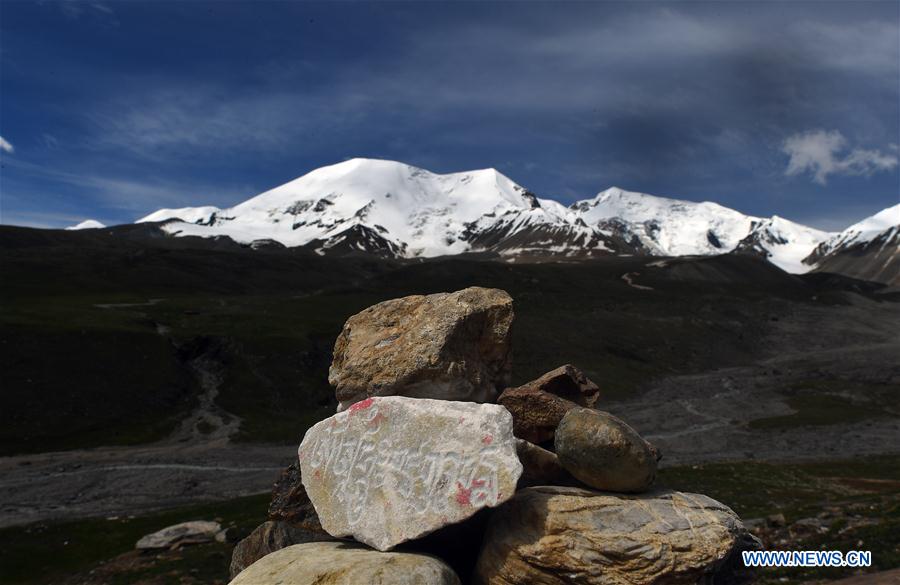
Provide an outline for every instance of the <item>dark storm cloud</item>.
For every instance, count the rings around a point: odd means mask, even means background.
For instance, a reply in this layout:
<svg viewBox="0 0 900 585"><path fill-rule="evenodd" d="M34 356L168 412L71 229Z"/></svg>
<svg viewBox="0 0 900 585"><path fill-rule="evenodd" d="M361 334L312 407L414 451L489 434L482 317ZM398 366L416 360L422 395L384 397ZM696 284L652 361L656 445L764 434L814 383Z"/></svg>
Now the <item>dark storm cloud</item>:
<svg viewBox="0 0 900 585"><path fill-rule="evenodd" d="M164 172L167 185L222 185L223 194L244 183L260 190L322 164L357 155L393 158L443 171L493 165L541 193L566 199L588 196L612 184L672 196L713 199L749 212L799 217L811 203L849 214L848 186L852 187L855 210L866 200L883 208L897 199L896 165L832 164L826 186L813 171L787 173L794 155L784 149L788 139L817 132L841 134L846 157L863 151L882 161L895 157L898 140L898 6L890 3L715 3L551 4L264 4L265 9L238 3L206 5L195 3L164 8L141 4L115 5L120 26L94 41L69 29L58 33L57 47L27 55L28 14L14 20L23 30L4 24L3 60L18 66L3 68L4 85L49 87L55 99L28 103L15 92L2 108L24 112L25 123L8 124L4 114L3 136L17 145L17 156L36 155L32 165L80 165L94 172L128 173L129 182ZM24 149L28 135L58 137L69 149ZM65 64L54 78L41 77L40 66L52 58ZM223 198L201 201L186 191L182 204L235 203ZM134 202L148 211L154 206L150 195Z"/></svg>

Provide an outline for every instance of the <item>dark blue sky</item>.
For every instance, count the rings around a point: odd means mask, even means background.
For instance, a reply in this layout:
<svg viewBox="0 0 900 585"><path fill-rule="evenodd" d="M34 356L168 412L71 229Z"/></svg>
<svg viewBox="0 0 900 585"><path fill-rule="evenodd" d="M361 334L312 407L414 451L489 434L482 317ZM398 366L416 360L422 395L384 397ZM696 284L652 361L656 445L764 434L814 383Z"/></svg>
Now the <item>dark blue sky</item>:
<svg viewBox="0 0 900 585"><path fill-rule="evenodd" d="M212 204L226 207L320 166L359 156L396 159L441 173L493 166L540 195L568 203L611 186L694 200L713 200L750 214L782 216L822 228L841 228L900 200L897 159L900 140L900 2L526 3L385 3L5 1L0 2L0 198L2 223L60 227L91 217L107 223L125 223L161 207Z"/></svg>

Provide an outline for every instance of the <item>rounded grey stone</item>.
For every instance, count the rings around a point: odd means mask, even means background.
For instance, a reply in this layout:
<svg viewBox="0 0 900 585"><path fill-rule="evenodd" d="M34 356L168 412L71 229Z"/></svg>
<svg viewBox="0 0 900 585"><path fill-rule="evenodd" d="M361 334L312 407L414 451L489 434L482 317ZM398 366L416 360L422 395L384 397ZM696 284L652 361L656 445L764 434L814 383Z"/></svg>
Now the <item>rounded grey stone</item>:
<svg viewBox="0 0 900 585"><path fill-rule="evenodd" d="M600 490L622 492L645 492L655 480L658 454L655 449L627 424L611 414L586 408L574 408L564 416L555 433L555 448L559 461L566 470L583 483Z"/></svg>

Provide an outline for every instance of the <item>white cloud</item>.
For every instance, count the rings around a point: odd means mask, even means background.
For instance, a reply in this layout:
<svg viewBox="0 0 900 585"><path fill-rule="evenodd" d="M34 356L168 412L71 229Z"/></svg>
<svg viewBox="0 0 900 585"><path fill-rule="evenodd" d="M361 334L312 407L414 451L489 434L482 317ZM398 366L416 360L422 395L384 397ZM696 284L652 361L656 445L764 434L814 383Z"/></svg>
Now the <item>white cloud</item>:
<svg viewBox="0 0 900 585"><path fill-rule="evenodd" d="M115 22L115 17L114 12L111 7L106 4L92 0L62 0L58 5L63 14L68 18L76 20L87 14L94 16L101 16L111 21L109 22Z"/></svg>
<svg viewBox="0 0 900 585"><path fill-rule="evenodd" d="M204 183L187 181L183 182L155 178L144 181L103 174L89 174L75 173L16 160L3 163L23 174L63 184L72 185L88 189L92 200L109 211L113 209L140 217L161 207L181 207L207 201L225 206L237 203L261 191L258 186L231 186L226 188Z"/></svg>
<svg viewBox="0 0 900 585"><path fill-rule="evenodd" d="M0 137L0 151L6 152L6 153L10 154L14 153L14 148L11 143L10 143L1 136Z"/></svg>
<svg viewBox="0 0 900 585"><path fill-rule="evenodd" d="M790 157L785 174L791 176L807 173L811 174L815 182L825 185L829 175L861 175L868 176L881 171L890 171L898 165L897 155L873 149L854 148L848 151L847 139L837 130L826 131L821 129L794 134L783 142L782 150Z"/></svg>

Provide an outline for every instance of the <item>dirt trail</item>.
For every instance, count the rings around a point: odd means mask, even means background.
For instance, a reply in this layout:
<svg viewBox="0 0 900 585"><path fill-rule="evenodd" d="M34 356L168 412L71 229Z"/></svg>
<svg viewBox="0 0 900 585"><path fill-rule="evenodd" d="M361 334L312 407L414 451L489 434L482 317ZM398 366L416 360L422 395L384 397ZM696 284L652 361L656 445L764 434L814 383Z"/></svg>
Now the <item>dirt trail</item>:
<svg viewBox="0 0 900 585"><path fill-rule="evenodd" d="M198 397L198 405L181 423L171 436L166 439L166 443L180 443L191 442L195 444L226 442L239 431L241 418L226 411L215 403L222 380L222 365L210 358L203 355L189 361L189 367L196 376L201 393Z"/></svg>

